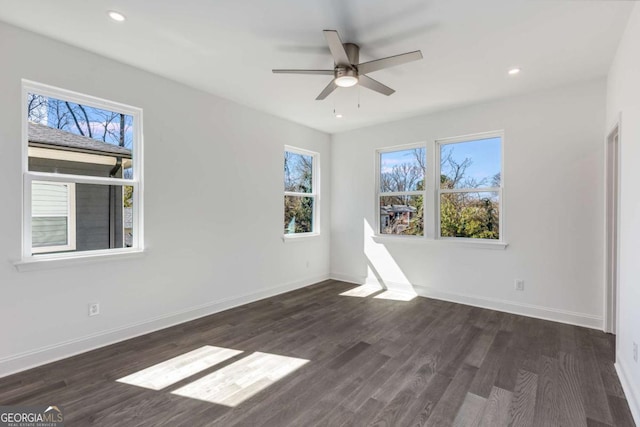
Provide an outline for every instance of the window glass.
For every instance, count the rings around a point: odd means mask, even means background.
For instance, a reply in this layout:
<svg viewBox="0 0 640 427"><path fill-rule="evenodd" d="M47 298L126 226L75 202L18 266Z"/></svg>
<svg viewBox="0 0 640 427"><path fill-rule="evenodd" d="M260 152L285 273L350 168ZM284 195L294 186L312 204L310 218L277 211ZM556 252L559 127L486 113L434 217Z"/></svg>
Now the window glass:
<svg viewBox="0 0 640 427"><path fill-rule="evenodd" d="M440 152L441 175L440 184L441 189L467 188L499 187L501 179L501 137L492 138L442 145Z"/></svg>
<svg viewBox="0 0 640 427"><path fill-rule="evenodd" d="M379 159L378 178L379 182L378 193L379 210L378 215L379 234L418 236L424 236L424 203L426 164L426 152L425 147L415 147L390 151L386 150L378 153Z"/></svg>
<svg viewBox="0 0 640 427"><path fill-rule="evenodd" d="M285 179L284 183L285 187L285 191L304 193L311 193L313 189L313 157L310 155L304 155L286 151L285 154L284 173Z"/></svg>
<svg viewBox="0 0 640 427"><path fill-rule="evenodd" d="M502 179L502 137L496 137L472 139L465 141L440 144L440 159L439 194L438 199L440 224L439 229L440 236L446 238L465 238L498 240L502 238L500 230Z"/></svg>
<svg viewBox="0 0 640 427"><path fill-rule="evenodd" d="M23 171L30 194L30 203L25 209L25 215L32 227L23 229L24 239L23 258L35 255L60 254L71 255L76 252L131 248L140 248L142 243L138 238L139 230L134 230L141 222L139 217L140 177L135 165L140 163L134 155L139 143L135 128L141 124L135 121L140 117L139 109L34 83L23 82L26 99L26 113L27 170Z"/></svg>
<svg viewBox="0 0 640 427"><path fill-rule="evenodd" d="M284 201L285 207L284 230L284 234L309 233L313 231L313 221L314 197L285 196Z"/></svg>
<svg viewBox="0 0 640 427"><path fill-rule="evenodd" d="M413 149L387 152L380 153L380 192L386 192L421 191L424 187L425 166L426 162L424 148L417 148Z"/></svg>
<svg viewBox="0 0 640 427"><path fill-rule="evenodd" d="M440 222L441 230L441 236L446 237L479 238L484 239L500 239L499 221L500 201L498 192L458 192L441 194L440 198L441 214Z"/></svg>
<svg viewBox="0 0 640 427"><path fill-rule="evenodd" d="M380 234L412 235L421 236L424 234L423 214L423 196L384 196L380 197Z"/></svg>
<svg viewBox="0 0 640 427"><path fill-rule="evenodd" d="M284 151L284 235L291 235L317 232L316 221L318 207L316 202L317 192L317 184L315 175L317 168L317 153L298 152L293 149Z"/></svg>
<svg viewBox="0 0 640 427"><path fill-rule="evenodd" d="M70 213L69 204L69 186L65 184L61 184L49 182L32 182L32 240L34 248L40 248L56 246L65 246L69 244L69 217Z"/></svg>

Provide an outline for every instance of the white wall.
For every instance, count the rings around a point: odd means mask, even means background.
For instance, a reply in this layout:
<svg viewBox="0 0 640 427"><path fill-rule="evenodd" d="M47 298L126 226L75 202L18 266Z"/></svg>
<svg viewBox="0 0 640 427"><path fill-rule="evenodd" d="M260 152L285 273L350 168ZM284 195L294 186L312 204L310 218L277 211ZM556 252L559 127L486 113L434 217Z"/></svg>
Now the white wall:
<svg viewBox="0 0 640 427"><path fill-rule="evenodd" d="M372 280L376 274L388 285L412 284L419 294L598 328L602 327L603 305L603 154L605 78L599 80L533 94L410 119L334 135L333 141L331 261L333 277L360 283ZM482 249L438 241L416 242L380 240L378 244L371 238L368 224L375 228L374 157L376 148L427 141L500 129L504 130L504 197L505 221L504 234L509 245L505 250ZM525 279L526 291L514 291L515 278Z"/></svg>
<svg viewBox="0 0 640 427"><path fill-rule="evenodd" d="M330 185L330 139L327 135L233 103L67 45L0 23L0 194L2 198L0 216L0 278L0 376L47 361L147 331L327 278L329 273ZM103 262L42 271L17 272L12 262L21 258L21 82L23 78L139 107L144 109L146 255L134 259ZM320 152L324 195L321 203L323 236L294 243L283 243L283 147L287 144ZM100 302L102 315L89 318L87 312L89 302Z"/></svg>
<svg viewBox="0 0 640 427"><path fill-rule="evenodd" d="M621 115L620 140L621 161L620 236L619 319L617 338L616 366L636 422L640 425L640 363L633 360L633 342L640 344L640 194L638 190L640 177L640 54L640 5L635 5L608 76L607 105L607 129L611 128Z"/></svg>

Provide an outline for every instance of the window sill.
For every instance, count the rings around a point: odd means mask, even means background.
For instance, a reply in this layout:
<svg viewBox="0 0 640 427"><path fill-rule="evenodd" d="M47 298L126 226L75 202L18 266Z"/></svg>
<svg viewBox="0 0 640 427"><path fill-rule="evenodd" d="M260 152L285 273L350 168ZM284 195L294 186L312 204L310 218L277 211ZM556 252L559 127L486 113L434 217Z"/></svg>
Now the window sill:
<svg viewBox="0 0 640 427"><path fill-rule="evenodd" d="M301 242L320 237L320 233L301 233L299 234L287 235L283 235L282 238L283 242L286 243Z"/></svg>
<svg viewBox="0 0 640 427"><path fill-rule="evenodd" d="M373 237L374 242L383 244L390 243L428 244L435 245L444 245L482 249L505 250L508 245L506 242L492 241L475 241L471 239L458 240L456 239L437 239L421 237L405 236L384 236L378 235Z"/></svg>
<svg viewBox="0 0 640 427"><path fill-rule="evenodd" d="M71 257L69 256L51 256L47 257L41 256L35 256L25 260L12 262L17 271L22 272L34 271L59 268L70 267L80 265L109 261L115 261L143 257L148 250L136 249L132 250L120 251L109 253L102 252L98 253L88 253Z"/></svg>

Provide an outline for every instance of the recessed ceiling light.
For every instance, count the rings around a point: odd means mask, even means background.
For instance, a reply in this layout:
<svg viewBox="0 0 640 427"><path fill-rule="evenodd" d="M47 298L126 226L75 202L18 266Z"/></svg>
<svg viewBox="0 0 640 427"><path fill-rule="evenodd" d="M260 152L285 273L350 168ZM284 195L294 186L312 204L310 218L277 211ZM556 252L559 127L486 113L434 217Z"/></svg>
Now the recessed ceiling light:
<svg viewBox="0 0 640 427"><path fill-rule="evenodd" d="M341 114L336 114L335 117L339 119L343 118L343 115Z"/></svg>
<svg viewBox="0 0 640 427"><path fill-rule="evenodd" d="M109 17L113 20L117 22L123 22L127 19L126 18L123 14L116 11L109 11L108 14Z"/></svg>
<svg viewBox="0 0 640 427"><path fill-rule="evenodd" d="M516 67L515 68L511 68L508 72L509 75L516 75L520 73L521 69Z"/></svg>

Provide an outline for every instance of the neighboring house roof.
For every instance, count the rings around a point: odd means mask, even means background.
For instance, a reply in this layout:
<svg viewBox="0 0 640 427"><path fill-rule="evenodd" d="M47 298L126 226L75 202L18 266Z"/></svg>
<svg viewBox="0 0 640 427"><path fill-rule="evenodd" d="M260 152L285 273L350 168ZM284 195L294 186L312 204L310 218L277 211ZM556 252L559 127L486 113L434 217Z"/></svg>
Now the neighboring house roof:
<svg viewBox="0 0 640 427"><path fill-rule="evenodd" d="M416 208L412 206L402 205L389 205L385 206L381 206L380 210L380 214L383 215L389 215L395 213L405 213L407 212L414 213L418 210Z"/></svg>
<svg viewBox="0 0 640 427"><path fill-rule="evenodd" d="M75 134L62 130L53 128L40 124L29 122L29 127L28 131L29 139L29 145L46 146L49 148L52 146L71 151L86 152L98 154L117 155L118 157L131 158L131 150L126 148L110 144L87 137Z"/></svg>

